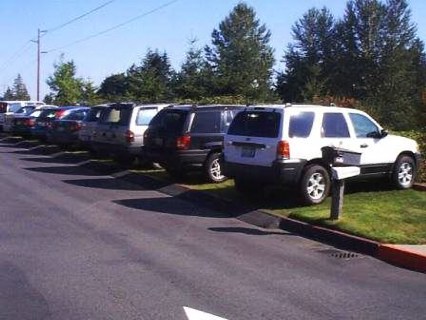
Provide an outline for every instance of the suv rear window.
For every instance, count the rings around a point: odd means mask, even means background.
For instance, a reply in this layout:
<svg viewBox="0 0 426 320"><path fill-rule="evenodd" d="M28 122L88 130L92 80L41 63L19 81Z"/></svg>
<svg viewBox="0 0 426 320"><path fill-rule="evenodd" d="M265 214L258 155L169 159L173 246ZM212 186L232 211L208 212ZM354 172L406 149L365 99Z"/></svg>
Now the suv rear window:
<svg viewBox="0 0 426 320"><path fill-rule="evenodd" d="M276 112L245 111L241 111L243 112L238 113L229 127L228 134L234 135L263 137L270 138L274 138L278 137L279 131L279 126L281 118L281 114Z"/></svg>
<svg viewBox="0 0 426 320"><path fill-rule="evenodd" d="M130 121L130 119L132 112L132 108L127 107L123 107L117 106L119 107L108 107L104 114L102 116L101 123L113 124L122 125L128 125Z"/></svg>
<svg viewBox="0 0 426 320"><path fill-rule="evenodd" d="M171 109L165 110L159 112L152 120L149 125L150 128L156 128L154 129L162 128L166 129L168 133L169 132L174 134L178 134L183 131L183 127L185 123L188 112L183 110L169 110Z"/></svg>
<svg viewBox="0 0 426 320"><path fill-rule="evenodd" d="M86 122L96 122L99 118L101 114L101 112L106 108L102 107L91 107L91 108L87 114L84 120Z"/></svg>

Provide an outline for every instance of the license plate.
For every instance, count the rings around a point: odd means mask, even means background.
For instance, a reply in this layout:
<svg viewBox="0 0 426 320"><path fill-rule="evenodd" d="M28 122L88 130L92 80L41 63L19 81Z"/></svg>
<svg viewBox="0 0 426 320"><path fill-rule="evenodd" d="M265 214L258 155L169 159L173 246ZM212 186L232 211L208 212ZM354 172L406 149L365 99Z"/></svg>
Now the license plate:
<svg viewBox="0 0 426 320"><path fill-rule="evenodd" d="M64 127L63 127L58 127L57 131L61 132L66 130L65 129Z"/></svg>
<svg viewBox="0 0 426 320"><path fill-rule="evenodd" d="M241 157L245 157L252 158L255 156L255 150L256 152L255 148L251 147L242 147L241 153Z"/></svg>
<svg viewBox="0 0 426 320"><path fill-rule="evenodd" d="M155 138L154 143L156 144L154 145L162 146L163 142L163 139L161 138Z"/></svg>

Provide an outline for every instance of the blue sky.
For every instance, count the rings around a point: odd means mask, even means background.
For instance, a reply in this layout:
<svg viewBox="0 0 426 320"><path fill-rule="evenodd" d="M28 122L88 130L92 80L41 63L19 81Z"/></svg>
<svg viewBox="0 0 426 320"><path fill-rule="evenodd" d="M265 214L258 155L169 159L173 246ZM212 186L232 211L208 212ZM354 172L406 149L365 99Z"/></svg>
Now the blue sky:
<svg viewBox="0 0 426 320"><path fill-rule="evenodd" d="M7 86L11 86L18 73L21 74L32 98L36 99L36 44L30 41L36 39L38 29L49 30L41 39L41 50L48 52L41 55L41 99L50 91L45 82L47 77L53 73L53 66L63 52L66 61L73 60L77 67L77 75L85 79L90 79L98 86L105 77L115 73L123 72L134 63L140 63L148 48L166 51L174 68L178 70L184 59L190 39L196 38L199 47L210 45L211 33L240 0L74 0L0 0L0 18L1 42L0 59L0 93L3 93ZM330 9L337 19L343 16L346 0L245 0L246 3L254 8L260 21L266 24L272 33L271 44L274 49L277 61L281 60L284 50L291 40L291 27L308 10L313 7L321 8L325 6ZM417 24L419 38L426 42L426 23L423 17L426 13L426 0L409 0L413 22ZM88 40L77 43L76 42L114 27L135 18L132 22ZM101 9L56 30L56 28L103 5ZM283 68L282 64L278 63L276 69Z"/></svg>

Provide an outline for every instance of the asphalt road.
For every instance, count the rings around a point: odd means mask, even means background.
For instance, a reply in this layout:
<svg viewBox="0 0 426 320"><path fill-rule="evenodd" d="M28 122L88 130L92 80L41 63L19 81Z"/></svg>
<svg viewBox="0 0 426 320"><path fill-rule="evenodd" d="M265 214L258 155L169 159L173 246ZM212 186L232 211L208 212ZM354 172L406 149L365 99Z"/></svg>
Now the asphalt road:
<svg viewBox="0 0 426 320"><path fill-rule="evenodd" d="M164 194L157 190L146 188L110 176L111 172L102 173L87 169L76 161L37 155L37 149L30 149L2 140L0 144L0 319L187 319L183 307L189 307L231 320L250 319L426 319L426 275L395 267L362 254L349 259L340 258L336 249L286 232L259 229L218 212Z"/></svg>

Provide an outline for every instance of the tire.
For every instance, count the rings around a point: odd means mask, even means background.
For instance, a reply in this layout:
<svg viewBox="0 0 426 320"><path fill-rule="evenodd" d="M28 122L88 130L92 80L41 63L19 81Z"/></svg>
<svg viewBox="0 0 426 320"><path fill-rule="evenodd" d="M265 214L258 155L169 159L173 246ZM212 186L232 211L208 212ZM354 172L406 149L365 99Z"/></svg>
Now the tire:
<svg viewBox="0 0 426 320"><path fill-rule="evenodd" d="M224 181L228 178L223 174L220 158L220 154L218 153L214 153L210 154L205 163L204 167L205 175L208 181L210 182L219 183Z"/></svg>
<svg viewBox="0 0 426 320"><path fill-rule="evenodd" d="M300 183L299 189L302 202L309 205L322 203L328 195L330 191L331 182L329 173L323 166L314 164L306 167L303 173Z"/></svg>
<svg viewBox="0 0 426 320"><path fill-rule="evenodd" d="M398 189L407 189L412 187L414 183L415 179L416 166L414 161L412 157L408 156L399 156L395 163L394 168L392 175L392 182L394 186Z"/></svg>

